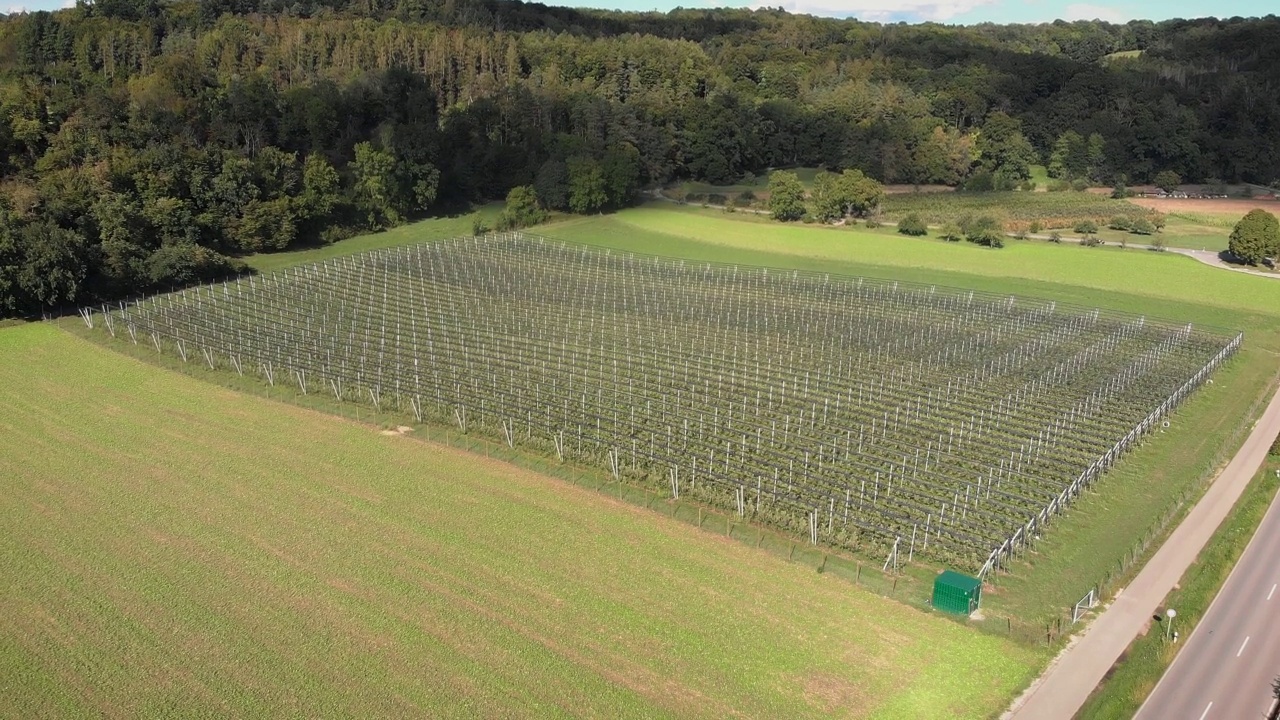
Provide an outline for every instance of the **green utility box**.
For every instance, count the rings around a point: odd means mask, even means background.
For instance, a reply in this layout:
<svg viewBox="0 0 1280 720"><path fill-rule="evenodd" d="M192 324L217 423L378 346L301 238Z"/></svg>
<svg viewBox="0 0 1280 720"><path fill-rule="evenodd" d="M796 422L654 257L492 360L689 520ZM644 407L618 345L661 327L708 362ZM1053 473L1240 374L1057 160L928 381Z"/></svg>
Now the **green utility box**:
<svg viewBox="0 0 1280 720"><path fill-rule="evenodd" d="M932 601L933 608L946 612L964 615L968 615L978 608L980 603L982 584L981 580L949 570L939 573L935 580Z"/></svg>

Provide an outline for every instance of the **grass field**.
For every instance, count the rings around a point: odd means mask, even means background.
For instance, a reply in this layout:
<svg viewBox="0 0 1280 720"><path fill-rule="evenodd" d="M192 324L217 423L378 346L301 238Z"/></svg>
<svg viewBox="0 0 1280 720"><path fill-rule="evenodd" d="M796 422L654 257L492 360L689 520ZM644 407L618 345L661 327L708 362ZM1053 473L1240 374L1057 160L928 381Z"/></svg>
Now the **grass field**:
<svg viewBox="0 0 1280 720"><path fill-rule="evenodd" d="M364 716L831 717L990 717L1046 658L1037 652L858 590L848 583L562 482L417 440L381 436L371 427L219 388L103 350L47 324L0 330L0 561L6 569L0 587L0 716Z"/></svg>

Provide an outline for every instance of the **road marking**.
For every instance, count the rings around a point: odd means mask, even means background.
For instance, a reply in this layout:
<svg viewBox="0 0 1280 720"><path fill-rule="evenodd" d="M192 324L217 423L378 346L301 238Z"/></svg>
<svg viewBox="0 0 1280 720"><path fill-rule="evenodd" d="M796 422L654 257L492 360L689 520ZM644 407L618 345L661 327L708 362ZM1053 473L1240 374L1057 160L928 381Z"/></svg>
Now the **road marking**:
<svg viewBox="0 0 1280 720"><path fill-rule="evenodd" d="M1241 656L1250 638L1247 636L1241 646L1236 656L1237 658Z"/></svg>
<svg viewBox="0 0 1280 720"><path fill-rule="evenodd" d="M1200 720L1204 720L1212 706L1214 702L1210 702L1203 712L1199 719Z"/></svg>
<svg viewBox="0 0 1280 720"><path fill-rule="evenodd" d="M1267 597L1267 600L1270 600L1275 591L1278 585L1274 584L1273 585L1273 586Z"/></svg>

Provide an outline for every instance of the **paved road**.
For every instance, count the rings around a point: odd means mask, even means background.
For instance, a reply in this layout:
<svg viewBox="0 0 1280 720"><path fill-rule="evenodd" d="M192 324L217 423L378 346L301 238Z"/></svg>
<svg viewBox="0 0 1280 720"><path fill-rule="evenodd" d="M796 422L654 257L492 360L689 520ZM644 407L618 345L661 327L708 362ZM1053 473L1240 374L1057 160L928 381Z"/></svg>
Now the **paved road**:
<svg viewBox="0 0 1280 720"><path fill-rule="evenodd" d="M1272 442L1280 431L1280 392L1276 393L1240 450L1214 482L1205 495L1120 596L1084 632L1074 646L1061 655L1004 716L1015 720L1070 720L1108 670L1150 619L1220 524L1260 467ZM1221 715L1216 717L1237 719L1251 717ZM1158 717L1181 718L1182 714ZM1280 602L1279 591L1272 602Z"/></svg>
<svg viewBox="0 0 1280 720"><path fill-rule="evenodd" d="M1280 519L1280 500L1273 503L1260 527L1226 583L1168 671L1137 715L1135 720L1260 720L1266 717L1273 700L1272 680L1280 673Z"/></svg>

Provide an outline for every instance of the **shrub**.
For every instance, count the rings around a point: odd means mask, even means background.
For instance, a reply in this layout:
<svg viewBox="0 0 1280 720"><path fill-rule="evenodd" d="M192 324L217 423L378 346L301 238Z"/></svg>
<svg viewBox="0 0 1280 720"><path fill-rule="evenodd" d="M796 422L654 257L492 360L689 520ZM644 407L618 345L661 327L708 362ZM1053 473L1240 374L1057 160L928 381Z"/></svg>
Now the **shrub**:
<svg viewBox="0 0 1280 720"><path fill-rule="evenodd" d="M1156 174L1153 180L1153 184L1166 192L1172 192L1178 188L1182 183L1182 179L1179 174L1170 170L1165 170Z"/></svg>
<svg viewBox="0 0 1280 720"><path fill-rule="evenodd" d="M756 199L755 194L750 190L746 190L739 193L737 197L738 204L744 206L750 206Z"/></svg>
<svg viewBox="0 0 1280 720"><path fill-rule="evenodd" d="M506 199L506 205L499 218L497 224L497 230L507 230L531 226L544 222L547 218L547 213L541 206L534 187L526 185L512 188L509 192Z"/></svg>
<svg viewBox="0 0 1280 720"><path fill-rule="evenodd" d="M1135 234L1144 235L1151 235L1155 233L1156 229L1152 222L1145 218L1140 217L1133 219L1130 227L1130 231Z"/></svg>
<svg viewBox="0 0 1280 720"><path fill-rule="evenodd" d="M1126 216L1114 216L1108 223L1109 228L1122 231L1130 231L1132 228L1132 220Z"/></svg>
<svg viewBox="0 0 1280 720"><path fill-rule="evenodd" d="M964 233L958 224L954 222L948 222L943 225L938 236L947 242L958 242L963 239Z"/></svg>
<svg viewBox="0 0 1280 720"><path fill-rule="evenodd" d="M905 235L912 236L923 236L927 235L927 226L918 213L911 213L902 219L898 224L898 232Z"/></svg>
<svg viewBox="0 0 1280 720"><path fill-rule="evenodd" d="M723 205L727 204L727 198L724 194L716 193L707 194L707 203L711 205Z"/></svg>
<svg viewBox="0 0 1280 720"><path fill-rule="evenodd" d="M1059 180L1054 180L1049 183L1047 188L1049 192L1063 192L1070 189L1070 184L1067 180L1057 179Z"/></svg>
<svg viewBox="0 0 1280 720"><path fill-rule="evenodd" d="M1042 232L1044 228L1042 223L1038 220L1032 220L1028 226L1028 231L1033 234L1038 234Z"/></svg>
<svg viewBox="0 0 1280 720"><path fill-rule="evenodd" d="M992 192L995 188L995 179L992 172L983 170L975 173L963 186L965 191L972 192Z"/></svg>
<svg viewBox="0 0 1280 720"><path fill-rule="evenodd" d="M972 220L965 232L965 237L969 242L989 247L1003 247L1003 232L998 222L993 217L984 215Z"/></svg>
<svg viewBox="0 0 1280 720"><path fill-rule="evenodd" d="M1079 192L1083 192L1088 191L1089 185L1088 181L1082 178L1077 178L1076 180L1072 181L1070 186L1072 191Z"/></svg>
<svg viewBox="0 0 1280 720"><path fill-rule="evenodd" d="M865 221L865 227L872 229L881 227L881 223L877 219L869 217Z"/></svg>
<svg viewBox="0 0 1280 720"><path fill-rule="evenodd" d="M1062 236L1058 231L1052 231L1049 236L1049 241L1053 243L1057 244L1061 243Z"/></svg>
<svg viewBox="0 0 1280 720"><path fill-rule="evenodd" d="M1098 230L1097 224L1090 220L1083 220L1075 224L1073 228L1075 232L1088 236L1096 234Z"/></svg>
<svg viewBox="0 0 1280 720"><path fill-rule="evenodd" d="M1154 251L1161 252L1166 250L1166 242L1163 236L1158 235L1153 238L1151 244Z"/></svg>
<svg viewBox="0 0 1280 720"><path fill-rule="evenodd" d="M1019 189L1025 192L1033 192L1037 189L1037 184L1033 180L1027 179L1022 182L1019 186Z"/></svg>
<svg viewBox="0 0 1280 720"><path fill-rule="evenodd" d="M1124 199L1129 197L1133 194L1127 187L1123 181L1116 183L1110 196L1114 199Z"/></svg>
<svg viewBox="0 0 1280 720"><path fill-rule="evenodd" d="M1104 243L1094 235L1086 235L1080 239L1080 245L1088 247L1095 247L1100 246Z"/></svg>

